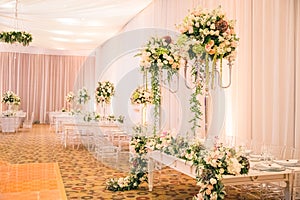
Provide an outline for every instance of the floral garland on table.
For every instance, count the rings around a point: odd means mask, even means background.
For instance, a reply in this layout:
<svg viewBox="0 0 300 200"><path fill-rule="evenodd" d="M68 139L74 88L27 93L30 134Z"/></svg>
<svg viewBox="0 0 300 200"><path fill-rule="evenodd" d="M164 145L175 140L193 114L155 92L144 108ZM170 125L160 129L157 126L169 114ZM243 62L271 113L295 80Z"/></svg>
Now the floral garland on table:
<svg viewBox="0 0 300 200"><path fill-rule="evenodd" d="M4 103L8 105L20 105L21 101L20 97L13 92L12 91L9 91L5 92L2 96L2 103Z"/></svg>
<svg viewBox="0 0 300 200"><path fill-rule="evenodd" d="M192 159L193 163L197 168L198 175L197 176L197 183L200 187L199 193L192 199L199 200L205 200L216 199L214 200L224 199L226 194L224 185L222 182L223 175L236 175L247 174L249 171L250 165L249 161L242 153L241 149L237 150L236 148L232 148L226 147L221 144L216 144L213 149L204 151L200 156L195 159Z"/></svg>
<svg viewBox="0 0 300 200"><path fill-rule="evenodd" d="M28 46L31 41L32 43L32 36L31 34L24 31L12 31L8 32L1 32L0 35L0 41L11 44L16 42L20 43L24 46Z"/></svg>
<svg viewBox="0 0 300 200"><path fill-rule="evenodd" d="M152 92L147 89L143 87L137 87L139 88L135 89L131 96L131 103L134 104L147 104L147 103L151 104L153 101L153 96Z"/></svg>
<svg viewBox="0 0 300 200"><path fill-rule="evenodd" d="M131 160L131 171L129 175L125 177L117 178L113 178L107 181L106 186L107 189L113 191L123 191L128 190L137 189L142 182L147 182L147 178L148 173L147 168L148 160L147 155L149 150L159 150L166 153L170 155L176 155L182 153L188 145L181 137L176 138L176 139L171 136L169 132L164 132L159 136L155 135L155 136L148 137L139 135L135 135L131 140L130 144L134 150L132 159Z"/></svg>
<svg viewBox="0 0 300 200"><path fill-rule="evenodd" d="M141 71L145 73L145 77L149 73L151 77L151 88L153 95L154 115L154 124L153 131L156 135L159 113L159 108L161 101L161 88L160 84L161 80L161 74L162 70L166 70L167 76L167 80L170 81L173 75L177 73L178 71L185 63L178 52L177 52L175 47L172 43L171 37L167 36L162 38L151 38L148 42L143 48L137 55L141 57L140 65Z"/></svg>
<svg viewBox="0 0 300 200"><path fill-rule="evenodd" d="M93 121L98 122L100 119L100 114L99 114L95 112L90 112L86 113L83 117L83 120L87 122L89 122L93 120Z"/></svg>
<svg viewBox="0 0 300 200"><path fill-rule="evenodd" d="M78 90L77 99L78 104L86 104L90 99L90 95L89 97L88 91L84 86L83 88Z"/></svg>
<svg viewBox="0 0 300 200"><path fill-rule="evenodd" d="M106 187L108 190L115 191L123 191L128 190L137 189L141 183L147 181L147 164L148 162L147 157L147 153L148 153L146 145L147 145L147 138L144 136L135 135L131 140L130 144L134 149L134 154L130 161L131 163L131 167L130 174L127 176L123 178L113 178L107 181L106 183Z"/></svg>
<svg viewBox="0 0 300 200"><path fill-rule="evenodd" d="M95 93L96 101L97 103L104 102L108 104L110 103L112 95L113 96L115 92L115 91L113 83L109 82L110 81L106 81L104 82L98 82L98 87L96 89Z"/></svg>
<svg viewBox="0 0 300 200"><path fill-rule="evenodd" d="M225 187L222 182L223 175L235 175L248 174L250 166L249 161L242 153L242 149L226 147L221 144L216 144L211 150L206 150L202 142L196 141L189 146L188 142L182 137L173 138L169 132L163 132L160 136L156 135L148 137L137 135L133 137L130 143L136 153L135 152L132 164L131 173L124 178L118 178L110 179L107 183L107 189L113 191L121 191L135 189L144 181L147 181L147 154L149 150L158 150L165 153L185 160L195 166L196 166L197 172L196 170L197 178L196 176L197 183L200 187L199 193L192 198L196 200L224 199L226 194Z"/></svg>

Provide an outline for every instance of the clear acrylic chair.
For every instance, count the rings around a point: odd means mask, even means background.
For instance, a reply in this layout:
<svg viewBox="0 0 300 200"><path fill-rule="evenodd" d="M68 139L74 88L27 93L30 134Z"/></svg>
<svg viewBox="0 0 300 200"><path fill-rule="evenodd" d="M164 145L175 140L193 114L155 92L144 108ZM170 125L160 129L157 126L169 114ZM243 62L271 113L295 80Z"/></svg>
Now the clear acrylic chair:
<svg viewBox="0 0 300 200"><path fill-rule="evenodd" d="M32 112L30 118L25 120L23 123L23 126L22 127L26 129L32 129L33 122L34 118L34 112Z"/></svg>

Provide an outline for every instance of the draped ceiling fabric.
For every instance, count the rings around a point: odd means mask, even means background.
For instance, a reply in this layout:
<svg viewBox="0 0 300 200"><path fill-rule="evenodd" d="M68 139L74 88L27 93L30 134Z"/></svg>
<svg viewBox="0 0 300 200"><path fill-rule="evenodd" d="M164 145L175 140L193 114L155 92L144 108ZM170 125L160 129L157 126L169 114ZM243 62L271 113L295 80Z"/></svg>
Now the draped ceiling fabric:
<svg viewBox="0 0 300 200"><path fill-rule="evenodd" d="M31 46L47 49L62 50L86 50L90 51L114 35L118 33L123 26L132 18L149 4L151 0L78 0L18 0L17 9L17 20L15 19L16 9L16 0L0 0L0 30L9 31L13 29L19 29L32 33L33 39Z"/></svg>
<svg viewBox="0 0 300 200"><path fill-rule="evenodd" d="M248 141L270 144L286 145L300 148L300 49L300 2L296 0L268 0L264 1L256 0L239 1L235 0L189 0L185 1L177 0L154 0L149 6L129 21L122 31L127 31L142 28L157 27L175 30L175 25L180 23L189 10L199 5L205 8L212 9L221 4L229 19L237 19L236 30L240 40L237 59L233 68L233 76L231 88L226 89L226 121L224 129L226 135L234 136L238 142ZM25 96L25 104L32 105L47 97L45 92L40 91L34 94L32 87L20 85L21 82L30 82L33 77L29 78L25 72L13 66L13 53L1 53L0 62L0 88L2 92L7 88L12 87ZM61 66L56 60L59 56L51 58L45 55L45 62L36 62L34 67L48 69ZM46 106L50 109L51 105L62 106L63 100L62 90L56 92L62 95L49 98ZM70 77L76 77L77 68L70 68L74 65L69 63L63 66L67 66L64 76L68 77L68 70L72 71ZM66 88L68 83L65 79L63 84L55 87ZM53 83L40 81L40 84L49 86ZM45 109L40 115L40 120L44 121ZM71 58L79 62L82 58L75 56ZM29 100L30 93L37 98L34 100ZM96 81L98 77L94 77L90 82ZM19 82L10 77L20 78ZM33 92L25 94L26 89ZM102 30L109 28L105 24ZM50 98L61 98L56 101ZM37 107L43 106L46 100ZM89 4L81 2L85 7ZM88 79L80 79L83 83ZM45 76L50 78L50 72ZM60 45L53 43L54 47ZM63 60L68 61L67 56ZM79 27L80 30L86 27ZM89 69L90 72L96 69ZM59 80L52 77L55 81ZM40 85L36 86L44 88Z"/></svg>

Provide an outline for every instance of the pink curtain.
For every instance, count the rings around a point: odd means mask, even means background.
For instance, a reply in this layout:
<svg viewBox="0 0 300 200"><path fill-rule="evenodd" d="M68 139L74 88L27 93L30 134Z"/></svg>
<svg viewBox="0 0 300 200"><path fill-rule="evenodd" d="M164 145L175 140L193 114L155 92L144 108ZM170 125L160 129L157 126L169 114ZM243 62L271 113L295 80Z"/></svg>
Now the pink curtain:
<svg viewBox="0 0 300 200"><path fill-rule="evenodd" d="M41 123L48 123L48 111L60 110L66 106L65 101L65 97L68 92L75 90L74 85L83 86L84 84L84 78L81 78L82 68L85 68L87 63L94 68L94 57L78 56L56 55L33 54L10 52L2 52L0 55L0 87L1 95L8 90L13 91L21 97L21 102L20 109L27 112L27 117L30 117L32 112L35 112L34 121L38 121ZM2 103L1 108L2 111L6 109L6 106Z"/></svg>

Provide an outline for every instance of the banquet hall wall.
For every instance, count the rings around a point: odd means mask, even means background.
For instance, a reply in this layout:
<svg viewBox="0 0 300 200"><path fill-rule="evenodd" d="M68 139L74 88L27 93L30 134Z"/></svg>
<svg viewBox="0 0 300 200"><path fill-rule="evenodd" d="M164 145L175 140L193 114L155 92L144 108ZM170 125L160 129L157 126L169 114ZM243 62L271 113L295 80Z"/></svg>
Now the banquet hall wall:
<svg viewBox="0 0 300 200"><path fill-rule="evenodd" d="M180 23L188 11L199 5L211 10L221 4L229 19L236 19L236 31L240 39L236 61L233 68L232 86L225 90L226 96L226 119L224 127L226 136L232 136L240 143L250 143L250 141L292 146L300 148L300 33L300 1L294 0L268 0L264 1L258 0L239 1L233 0L216 0L212 1L198 0L154 0L150 5L125 25L121 32L150 27L164 28L176 31L175 25ZM46 123L46 113L51 110L59 109L64 103L64 95L74 88L71 84L79 71L80 66L87 58L78 56L36 55L22 55L24 60L34 57L38 60L30 65L15 66L12 59L13 53L0 53L0 86L1 92L11 89L19 93L24 100L23 109L29 111L34 107L38 112L36 119ZM89 59L85 74L81 72L80 85L95 85L97 78L92 76L85 78L94 71L93 65L97 61L97 57ZM28 67L32 76L25 75ZM49 77L53 73L57 76ZM32 77L38 77L37 81Z"/></svg>

